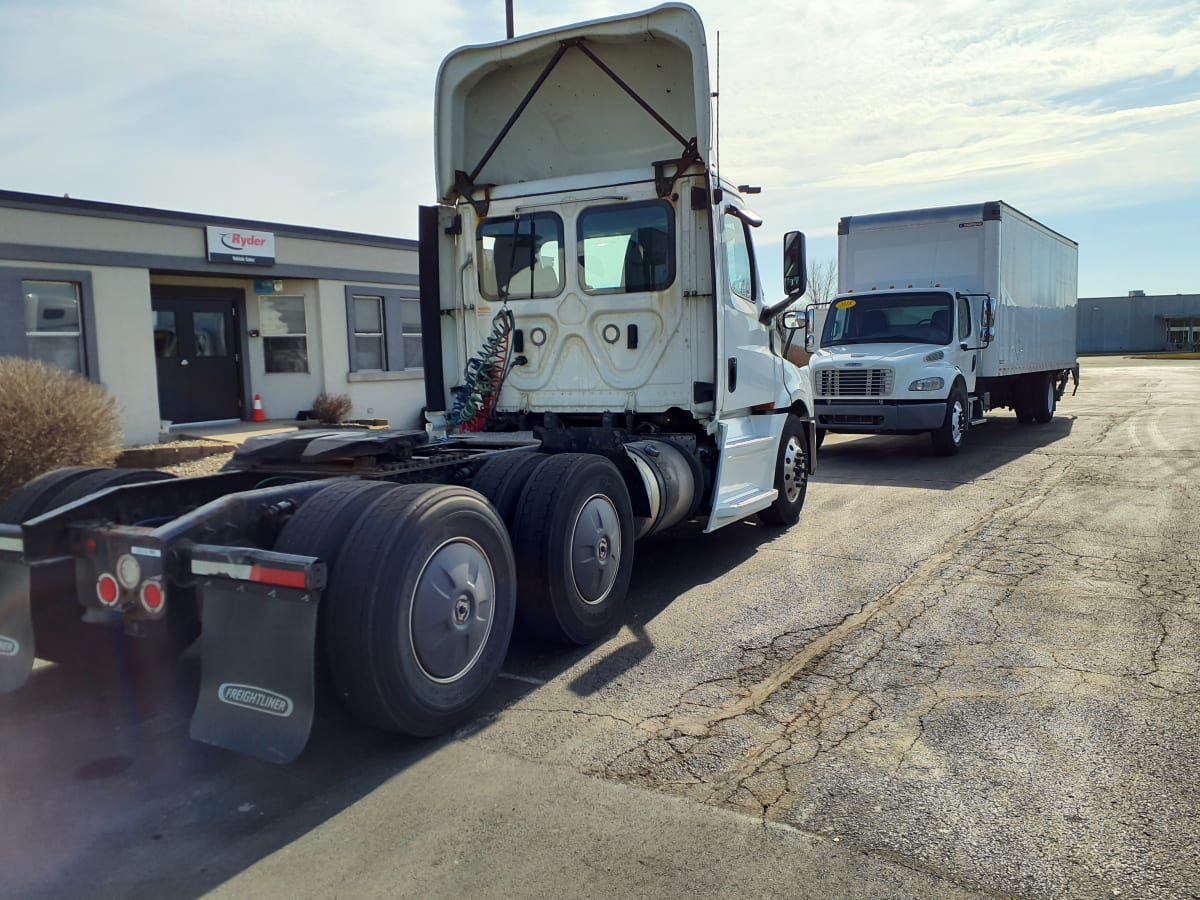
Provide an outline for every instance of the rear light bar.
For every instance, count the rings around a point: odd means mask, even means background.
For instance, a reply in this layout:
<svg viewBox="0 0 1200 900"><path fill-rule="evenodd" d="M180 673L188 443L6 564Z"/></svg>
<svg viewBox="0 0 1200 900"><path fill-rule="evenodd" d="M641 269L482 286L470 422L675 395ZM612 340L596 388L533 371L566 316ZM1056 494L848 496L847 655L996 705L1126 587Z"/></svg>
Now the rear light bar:
<svg viewBox="0 0 1200 900"><path fill-rule="evenodd" d="M238 581L299 590L321 590L326 584L326 565L316 558L256 549L196 544L184 551L189 558L187 563L193 576L226 578Z"/></svg>
<svg viewBox="0 0 1200 900"><path fill-rule="evenodd" d="M303 589L307 583L305 573L300 571L272 568L267 566L200 560L193 559L191 565L192 575L222 576L237 580Z"/></svg>

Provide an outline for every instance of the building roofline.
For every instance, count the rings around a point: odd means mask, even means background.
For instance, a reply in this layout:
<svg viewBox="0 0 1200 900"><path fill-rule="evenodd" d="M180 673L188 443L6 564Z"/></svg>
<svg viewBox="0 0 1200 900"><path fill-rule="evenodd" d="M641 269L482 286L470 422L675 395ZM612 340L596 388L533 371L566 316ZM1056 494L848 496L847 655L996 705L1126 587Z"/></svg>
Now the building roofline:
<svg viewBox="0 0 1200 900"><path fill-rule="evenodd" d="M273 232L276 236L306 239L319 239L404 250L417 250L418 242L412 239L274 222L202 214L163 209L4 190L0 190L0 207L132 221L191 227L202 227L208 225L225 225Z"/></svg>

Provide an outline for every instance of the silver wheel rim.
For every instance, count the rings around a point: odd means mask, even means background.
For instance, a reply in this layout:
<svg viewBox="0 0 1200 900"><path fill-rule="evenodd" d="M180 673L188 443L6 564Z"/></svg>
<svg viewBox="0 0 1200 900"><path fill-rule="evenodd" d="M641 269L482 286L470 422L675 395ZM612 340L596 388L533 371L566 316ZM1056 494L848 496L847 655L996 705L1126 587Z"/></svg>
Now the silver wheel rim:
<svg viewBox="0 0 1200 900"><path fill-rule="evenodd" d="M433 551L420 572L414 590L409 620L409 639L417 664L429 679L437 683L452 683L462 678L474 667L486 646L494 618L496 592L494 575L488 556L476 542L460 537L446 541Z"/></svg>
<svg viewBox="0 0 1200 900"><path fill-rule="evenodd" d="M610 498L602 494L594 494L585 501L575 522L570 541L572 575L578 595L589 605L597 605L606 599L616 580L621 562L622 549L620 519Z"/></svg>
<svg viewBox="0 0 1200 900"><path fill-rule="evenodd" d="M782 473L785 498L789 504L794 504L799 500L807 475L802 444L797 437L793 436L788 439L784 452Z"/></svg>
<svg viewBox="0 0 1200 900"><path fill-rule="evenodd" d="M954 445L961 444L964 432L963 425L964 416L963 407L960 401L955 401L951 413L951 434Z"/></svg>

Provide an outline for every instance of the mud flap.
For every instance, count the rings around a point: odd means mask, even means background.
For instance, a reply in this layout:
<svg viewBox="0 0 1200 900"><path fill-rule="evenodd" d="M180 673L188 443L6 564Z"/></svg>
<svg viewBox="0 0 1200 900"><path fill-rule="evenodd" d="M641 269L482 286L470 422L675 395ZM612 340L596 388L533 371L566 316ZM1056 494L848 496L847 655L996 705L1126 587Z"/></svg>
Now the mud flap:
<svg viewBox="0 0 1200 900"><path fill-rule="evenodd" d="M34 660L34 638L30 604L31 576L29 567L18 559L4 554L0 554L0 692L13 692L22 687L28 679L32 671Z"/></svg>
<svg viewBox="0 0 1200 900"><path fill-rule="evenodd" d="M313 719L315 700L315 649L320 592L314 590L252 585L223 578L204 579L198 587L202 613L202 675L200 691L190 729L192 739L276 763L288 763L298 757L307 743Z"/></svg>

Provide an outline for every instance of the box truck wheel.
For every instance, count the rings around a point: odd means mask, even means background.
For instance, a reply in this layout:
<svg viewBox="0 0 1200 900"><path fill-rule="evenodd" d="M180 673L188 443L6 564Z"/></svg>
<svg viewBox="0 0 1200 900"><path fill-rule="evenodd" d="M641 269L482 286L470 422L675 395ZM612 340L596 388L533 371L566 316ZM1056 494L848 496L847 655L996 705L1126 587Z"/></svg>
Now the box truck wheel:
<svg viewBox="0 0 1200 900"><path fill-rule="evenodd" d="M793 415L788 415L785 420L778 451L774 486L779 493L773 504L758 513L758 518L765 524L773 526L789 526L798 521L805 499L808 481L808 438L806 424Z"/></svg>
<svg viewBox="0 0 1200 900"><path fill-rule="evenodd" d="M939 428L931 432L933 448L937 454L947 456L956 454L962 447L968 425L966 394L960 385L956 384L952 389L948 399L944 421Z"/></svg>
<svg viewBox="0 0 1200 900"><path fill-rule="evenodd" d="M472 488L485 496L496 509L505 523L511 527L518 502L534 469L547 458L539 452L518 451L509 453L500 453L487 460L476 472L471 483Z"/></svg>
<svg viewBox="0 0 1200 900"><path fill-rule="evenodd" d="M1048 423L1052 420L1056 408L1055 385L1053 376L1049 373L1040 373L1030 377L1029 394L1031 406L1030 414L1033 422L1040 424Z"/></svg>
<svg viewBox="0 0 1200 900"><path fill-rule="evenodd" d="M520 592L518 613L532 632L548 640L577 644L587 644L605 635L616 622L629 586L633 561L633 521L631 503L626 484L613 462L594 454L568 453L549 456L533 471L515 512L513 538Z"/></svg>
<svg viewBox="0 0 1200 900"><path fill-rule="evenodd" d="M441 734L463 722L499 672L511 637L516 598L516 576L511 545L502 520L481 495L462 486L404 485L386 492L365 507L345 537L328 589L327 644L335 689L342 702L361 720L383 730L426 736Z"/></svg>

